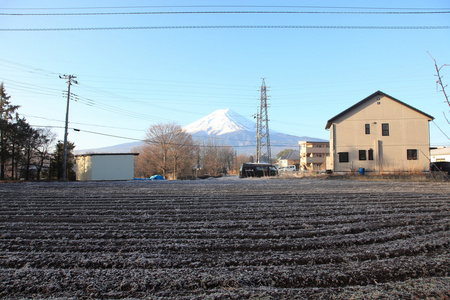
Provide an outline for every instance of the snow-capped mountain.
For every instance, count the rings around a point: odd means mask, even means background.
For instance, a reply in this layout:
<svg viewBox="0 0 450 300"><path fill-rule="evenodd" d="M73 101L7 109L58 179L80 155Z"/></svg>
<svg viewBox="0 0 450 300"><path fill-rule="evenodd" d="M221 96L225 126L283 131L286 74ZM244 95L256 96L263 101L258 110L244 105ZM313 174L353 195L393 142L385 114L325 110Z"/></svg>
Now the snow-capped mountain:
<svg viewBox="0 0 450 300"><path fill-rule="evenodd" d="M254 155L256 151L256 122L248 119L229 109L220 109L182 128L187 132L190 133L197 142L206 142L211 138L217 143L234 147L238 155L239 154ZM282 150L287 148L292 149L298 149L298 141L304 140L313 141L325 141L321 139L305 136L297 136L281 133L273 130L269 130L272 156L274 156ZM125 152L136 151L136 147L143 145L143 142L131 142L133 143L120 144L115 146L85 150L77 150L76 153L102 153Z"/></svg>
<svg viewBox="0 0 450 300"><path fill-rule="evenodd" d="M188 125L182 128L192 134L202 133L204 134L217 136L229 133L240 131L255 131L255 123L240 115L229 109L220 109L222 110L217 110L203 118Z"/></svg>
<svg viewBox="0 0 450 300"><path fill-rule="evenodd" d="M233 146L238 154L254 155L256 151L256 123L229 109L222 109L213 112L205 117L182 128L190 133L198 141L204 141L210 138L214 138L215 142L226 145ZM298 149L298 141L302 140L315 141L324 141L320 139L304 136L295 136L282 133L273 130L269 130L272 154L275 155L282 150L287 148L294 149Z"/></svg>

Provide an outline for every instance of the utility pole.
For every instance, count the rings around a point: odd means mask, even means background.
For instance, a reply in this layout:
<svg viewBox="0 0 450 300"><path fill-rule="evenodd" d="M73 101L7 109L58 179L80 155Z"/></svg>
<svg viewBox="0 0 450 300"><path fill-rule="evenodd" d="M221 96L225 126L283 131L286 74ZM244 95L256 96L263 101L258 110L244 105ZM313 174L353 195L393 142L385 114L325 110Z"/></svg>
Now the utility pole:
<svg viewBox="0 0 450 300"><path fill-rule="evenodd" d="M63 163L63 169L62 180L65 181L67 180L67 143L68 131L69 109L69 105L71 94L70 90L71 88L72 82L76 84L78 84L78 82L73 79L77 78L76 76L72 75L65 75L61 76L60 74L59 78L62 79L67 79L68 81L67 103L66 108L65 128L64 139Z"/></svg>
<svg viewBox="0 0 450 300"><path fill-rule="evenodd" d="M257 162L259 163L262 157L267 156L268 160L268 163L271 163L271 155L270 142L269 127L268 123L269 121L268 117L267 92L266 94L267 89L265 84L265 80L263 77L262 81L261 90L260 104L257 125L258 130L259 128L259 135L257 132L257 147L259 147L259 152L257 149Z"/></svg>

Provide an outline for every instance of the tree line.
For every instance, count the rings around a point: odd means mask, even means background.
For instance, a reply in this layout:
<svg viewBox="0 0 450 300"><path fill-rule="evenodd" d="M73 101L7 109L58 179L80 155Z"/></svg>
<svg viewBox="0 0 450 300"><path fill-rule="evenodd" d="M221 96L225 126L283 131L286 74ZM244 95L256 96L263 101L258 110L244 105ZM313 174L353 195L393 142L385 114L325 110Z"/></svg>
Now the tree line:
<svg viewBox="0 0 450 300"><path fill-rule="evenodd" d="M225 145L212 138L202 142L195 142L192 135L183 130L181 126L175 123L160 123L152 126L147 130L145 144L133 150L140 153L135 160L135 176L146 178L156 174L161 175L165 178L170 179L185 179L212 176L218 176L229 173L235 173L242 162L246 162L248 158L244 155L237 155L233 147Z"/></svg>
<svg viewBox="0 0 450 300"><path fill-rule="evenodd" d="M230 173L235 174L242 163L248 162L250 158L244 155L237 155L233 147L225 145L216 139L211 139L201 142L194 141L192 135L183 130L181 126L175 123L160 123L152 126L147 130L145 144L132 150L141 154L135 158L135 177L147 178L157 174L167 179L188 179L200 177L217 176ZM61 180L63 171L63 150L64 146L62 141L56 141L56 135L49 129L34 128L18 113L19 105L13 105L10 100L11 96L7 95L2 81L0 88L0 180L35 180L48 179ZM66 179L76 180L74 152L75 147L74 143L68 142L67 149L67 170Z"/></svg>
<svg viewBox="0 0 450 300"><path fill-rule="evenodd" d="M18 114L19 105L13 105L10 100L11 96L7 95L3 81L0 86L0 180L16 180L20 179L29 180L39 180L43 178L56 179L61 179L62 175L62 142L58 141L54 153L50 153L56 139L56 135L49 129L34 128L22 117ZM69 165L73 166L73 155L70 151L69 161ZM70 177L75 180L75 173L71 167ZM73 150L75 146L69 142L69 149Z"/></svg>

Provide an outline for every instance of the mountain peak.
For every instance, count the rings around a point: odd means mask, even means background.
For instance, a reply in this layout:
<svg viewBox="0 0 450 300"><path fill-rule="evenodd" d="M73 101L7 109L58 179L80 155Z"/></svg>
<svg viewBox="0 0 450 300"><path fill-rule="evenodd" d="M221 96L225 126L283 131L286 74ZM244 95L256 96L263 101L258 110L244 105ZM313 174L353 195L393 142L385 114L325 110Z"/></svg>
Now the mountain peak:
<svg viewBox="0 0 450 300"><path fill-rule="evenodd" d="M206 133L209 135L220 135L244 130L247 131L255 131L255 123L242 116L235 112L227 108L228 109L221 109L215 111L203 118L184 127L183 126L184 130L191 134L202 132Z"/></svg>
<svg viewBox="0 0 450 300"><path fill-rule="evenodd" d="M199 120L188 125L182 128L193 136L196 141L201 141L213 137L224 144L235 147L237 154L254 155L256 143L256 123L248 119L229 109L220 109ZM276 153L287 148L292 149L298 149L298 141L304 140L313 141L325 141L323 140L306 136L297 136L284 134L271 129L270 136L272 145L271 149L272 153ZM134 147L145 144L141 142L139 143L132 143L122 144L114 146L102 148L83 150L77 150L77 153L120 153L130 151Z"/></svg>

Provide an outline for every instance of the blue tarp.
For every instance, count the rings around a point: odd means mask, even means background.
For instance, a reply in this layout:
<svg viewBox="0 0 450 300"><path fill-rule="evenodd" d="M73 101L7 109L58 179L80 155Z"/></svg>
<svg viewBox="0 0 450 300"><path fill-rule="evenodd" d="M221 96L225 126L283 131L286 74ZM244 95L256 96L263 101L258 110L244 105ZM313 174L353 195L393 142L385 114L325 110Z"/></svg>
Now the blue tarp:
<svg viewBox="0 0 450 300"><path fill-rule="evenodd" d="M134 178L134 180L165 180L163 176L159 175L155 175L153 176L149 177L151 178Z"/></svg>

